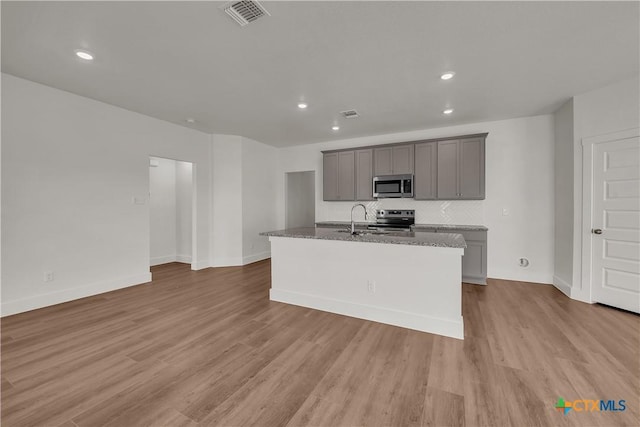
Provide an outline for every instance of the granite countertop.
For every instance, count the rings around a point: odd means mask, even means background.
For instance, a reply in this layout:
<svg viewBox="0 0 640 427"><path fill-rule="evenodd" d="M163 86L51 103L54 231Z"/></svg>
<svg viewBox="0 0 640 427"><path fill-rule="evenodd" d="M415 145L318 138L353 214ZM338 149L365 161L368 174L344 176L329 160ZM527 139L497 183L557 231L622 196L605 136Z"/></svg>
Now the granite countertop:
<svg viewBox="0 0 640 427"><path fill-rule="evenodd" d="M348 221L324 221L320 222L317 222L314 224L318 227L329 228L345 228L345 227L349 228L351 223ZM375 225L375 222L355 222L356 228L366 228L370 225Z"/></svg>
<svg viewBox="0 0 640 427"><path fill-rule="evenodd" d="M315 239L371 243L394 244L454 248L466 248L466 243L462 235L453 233L405 232L393 232L380 234L368 232L365 234L353 236L348 232L342 232L348 229L337 230L331 227L326 228L318 227L305 227L259 233L264 236Z"/></svg>
<svg viewBox="0 0 640 427"><path fill-rule="evenodd" d="M488 231L488 227L481 225L467 225L445 224L414 224L412 228L418 231L425 229L435 229L439 231L442 230L450 230L473 231Z"/></svg>
<svg viewBox="0 0 640 427"><path fill-rule="evenodd" d="M473 231L488 231L488 227L481 225L467 225L445 224L413 224L412 229L416 231L429 230L450 230ZM333 228L350 227L350 221L323 221L321 222L316 222L316 227L329 228ZM375 222L356 222L356 228L367 228L368 225L375 225Z"/></svg>

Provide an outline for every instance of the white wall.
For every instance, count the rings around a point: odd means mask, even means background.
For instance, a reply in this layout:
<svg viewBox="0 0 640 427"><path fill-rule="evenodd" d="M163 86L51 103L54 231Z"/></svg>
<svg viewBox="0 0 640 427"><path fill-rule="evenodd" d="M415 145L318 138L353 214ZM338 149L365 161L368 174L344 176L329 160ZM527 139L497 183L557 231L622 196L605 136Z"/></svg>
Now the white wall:
<svg viewBox="0 0 640 427"><path fill-rule="evenodd" d="M286 201L285 206L286 211L285 215L286 223L286 228L307 227L313 227L315 223L315 171L308 171L304 172L292 172L286 173L285 192Z"/></svg>
<svg viewBox="0 0 640 427"><path fill-rule="evenodd" d="M540 116L456 126L418 131L343 140L280 149L277 182L278 229L284 227L285 172L316 170L316 221L331 220L348 220L353 202L323 202L322 197L322 150L350 147L488 132L486 147L486 201L446 201L384 200L367 203L369 213L375 214L375 209L394 207L415 209L417 223L482 224L488 226L488 277L546 283L552 283L554 258L553 211L554 136L553 115ZM528 257L531 265L526 268L518 267L519 257ZM509 209L510 216L502 216L503 207Z"/></svg>
<svg viewBox="0 0 640 427"><path fill-rule="evenodd" d="M213 171L212 194L212 230L211 239L212 255L210 263L213 266L242 265L242 141L242 137L229 135L212 135L212 165Z"/></svg>
<svg viewBox="0 0 640 427"><path fill-rule="evenodd" d="M191 263L192 241L192 218L193 214L192 201L193 184L192 180L193 166L190 162L175 161L176 169L176 261L187 263Z"/></svg>
<svg viewBox="0 0 640 427"><path fill-rule="evenodd" d="M195 162L196 232L197 240L194 269L209 265L210 169L210 139L209 135L8 75L2 74L2 310L5 315L149 281L149 155ZM43 282L44 271L54 271L54 281ZM134 197L144 204L133 204Z"/></svg>
<svg viewBox="0 0 640 427"><path fill-rule="evenodd" d="M270 248L267 236L259 236L260 232L272 230L276 227L276 194L275 185L276 155L277 149L247 138L227 135L213 135L212 163L213 167L213 230L211 244L213 251L211 266L242 265L270 257Z"/></svg>
<svg viewBox="0 0 640 427"><path fill-rule="evenodd" d="M243 256L242 265L271 257L268 237L259 235L259 233L275 229L277 225L276 216L275 182L276 172L276 148L258 142L247 138L242 138L242 252Z"/></svg>
<svg viewBox="0 0 640 427"><path fill-rule="evenodd" d="M150 220L150 266L176 261L176 227L177 223L176 216L176 162L172 160L159 158L152 158L158 166L149 167L149 180L150 194L149 198Z"/></svg>
<svg viewBox="0 0 640 427"><path fill-rule="evenodd" d="M590 230L592 224L584 224L582 220L582 160L583 156L582 139L634 128L640 128L640 75L633 78L618 82L599 89L575 96L573 100L574 110L574 169L573 192L574 207L573 252L573 277L571 297L579 300L591 302L590 291L587 284L582 282L582 239Z"/></svg>
<svg viewBox="0 0 640 427"><path fill-rule="evenodd" d="M555 231L554 242L554 275L553 282L560 289L569 295L573 276L573 223L574 219L573 180L574 169L573 164L574 137L573 132L573 99L569 99L554 115L555 142L554 155L554 227Z"/></svg>

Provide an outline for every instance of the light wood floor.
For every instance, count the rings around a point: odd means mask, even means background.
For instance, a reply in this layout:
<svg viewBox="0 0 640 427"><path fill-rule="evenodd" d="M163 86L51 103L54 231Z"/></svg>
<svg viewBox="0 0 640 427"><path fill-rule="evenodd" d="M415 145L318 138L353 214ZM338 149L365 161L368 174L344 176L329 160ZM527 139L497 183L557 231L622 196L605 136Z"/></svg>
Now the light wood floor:
<svg viewBox="0 0 640 427"><path fill-rule="evenodd" d="M488 287L464 284L463 301L465 341L457 340L269 301L270 281L269 260L247 266L190 271L187 266L173 263L153 269L154 282L2 319L2 399L1 420L3 426L62 426L303 425L329 426L482 425L639 425L640 317L614 309L572 301L550 286L491 280ZM558 397L566 399L625 399L628 408L625 412L571 413L564 415L553 408Z"/></svg>

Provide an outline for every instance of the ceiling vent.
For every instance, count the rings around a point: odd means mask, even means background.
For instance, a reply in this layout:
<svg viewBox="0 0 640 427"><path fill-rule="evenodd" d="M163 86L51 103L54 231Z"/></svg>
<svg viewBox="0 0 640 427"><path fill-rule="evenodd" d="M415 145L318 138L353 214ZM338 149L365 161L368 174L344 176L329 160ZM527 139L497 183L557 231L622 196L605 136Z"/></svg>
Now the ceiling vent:
<svg viewBox="0 0 640 427"><path fill-rule="evenodd" d="M236 21L240 26L244 26L262 17L270 15L260 3L256 1L246 1L237 1L229 3L224 7L224 11Z"/></svg>
<svg viewBox="0 0 640 427"><path fill-rule="evenodd" d="M345 111L340 112L344 117L348 119L360 117L357 111L355 110L347 110Z"/></svg>

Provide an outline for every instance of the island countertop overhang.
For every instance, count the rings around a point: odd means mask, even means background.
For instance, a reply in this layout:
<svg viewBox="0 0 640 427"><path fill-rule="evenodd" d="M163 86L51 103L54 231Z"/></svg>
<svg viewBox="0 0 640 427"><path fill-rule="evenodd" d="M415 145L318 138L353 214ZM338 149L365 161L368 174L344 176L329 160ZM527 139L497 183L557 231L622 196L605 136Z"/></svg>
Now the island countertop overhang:
<svg viewBox="0 0 640 427"><path fill-rule="evenodd" d="M369 243L391 244L464 249L467 245L462 235L454 233L441 233L419 232L421 231L402 233L366 234L354 236L347 232L330 228L302 227L260 233L261 236L326 240Z"/></svg>

